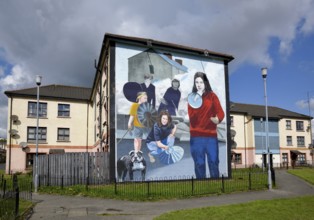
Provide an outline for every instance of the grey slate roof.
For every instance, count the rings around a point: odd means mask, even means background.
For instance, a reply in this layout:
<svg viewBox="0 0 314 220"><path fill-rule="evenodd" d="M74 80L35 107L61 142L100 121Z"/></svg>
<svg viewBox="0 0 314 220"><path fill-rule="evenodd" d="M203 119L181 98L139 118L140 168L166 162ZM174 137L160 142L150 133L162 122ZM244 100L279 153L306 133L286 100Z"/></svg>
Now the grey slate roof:
<svg viewBox="0 0 314 220"><path fill-rule="evenodd" d="M40 89L40 97L44 98L59 99L68 99L73 100L88 101L90 100L90 96L92 89L90 88L76 87L72 86L56 85L49 85L45 86L41 86ZM18 96L21 97L25 96L26 97L36 97L37 95L37 87L32 87L34 88L30 88L18 90L5 91L5 94L9 97L13 96L14 97Z"/></svg>
<svg viewBox="0 0 314 220"><path fill-rule="evenodd" d="M249 115L253 117L265 117L265 105L258 105L250 104L236 103L232 102L230 105L230 112L232 113L236 113ZM271 106L268 106L268 117L273 119L290 118L299 118L310 119L310 116L294 112L280 108Z"/></svg>

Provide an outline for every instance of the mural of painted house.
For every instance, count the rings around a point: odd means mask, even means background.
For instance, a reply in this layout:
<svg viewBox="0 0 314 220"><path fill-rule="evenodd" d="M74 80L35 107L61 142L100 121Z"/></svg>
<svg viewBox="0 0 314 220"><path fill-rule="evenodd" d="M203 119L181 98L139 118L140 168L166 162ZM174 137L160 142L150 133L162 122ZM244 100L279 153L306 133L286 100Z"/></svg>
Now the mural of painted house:
<svg viewBox="0 0 314 220"><path fill-rule="evenodd" d="M143 83L144 79L144 75L148 74L152 74L154 78L160 80L164 79L169 78L173 79L175 75L180 74L186 73L188 69L187 67L183 65L182 60L173 58L172 54L159 52L151 48L129 58L128 61L128 80L131 82Z"/></svg>

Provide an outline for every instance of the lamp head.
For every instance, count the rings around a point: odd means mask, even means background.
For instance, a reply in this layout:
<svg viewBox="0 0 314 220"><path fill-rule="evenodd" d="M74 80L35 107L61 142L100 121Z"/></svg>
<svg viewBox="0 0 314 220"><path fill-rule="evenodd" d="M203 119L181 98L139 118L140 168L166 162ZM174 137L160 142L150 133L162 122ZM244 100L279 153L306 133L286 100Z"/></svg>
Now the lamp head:
<svg viewBox="0 0 314 220"><path fill-rule="evenodd" d="M42 76L36 75L36 83L39 87L41 84L41 82Z"/></svg>
<svg viewBox="0 0 314 220"><path fill-rule="evenodd" d="M265 78L267 77L267 68L265 67L261 69L262 73L262 77Z"/></svg>

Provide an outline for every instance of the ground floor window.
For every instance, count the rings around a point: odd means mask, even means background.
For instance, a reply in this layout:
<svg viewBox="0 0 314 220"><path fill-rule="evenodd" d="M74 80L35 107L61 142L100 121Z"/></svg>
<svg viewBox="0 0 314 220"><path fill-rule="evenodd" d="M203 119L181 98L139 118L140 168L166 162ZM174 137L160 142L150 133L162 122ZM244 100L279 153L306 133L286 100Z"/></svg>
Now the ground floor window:
<svg viewBox="0 0 314 220"><path fill-rule="evenodd" d="M33 159L33 158L35 154L33 153L27 153L26 156L26 168L31 168L32 167L34 162Z"/></svg>
<svg viewBox="0 0 314 220"><path fill-rule="evenodd" d="M242 154L234 153L236 154L232 154L232 162L236 163L237 164L242 164Z"/></svg>
<svg viewBox="0 0 314 220"><path fill-rule="evenodd" d="M306 157L305 153L300 153L302 154L298 154L297 160L300 165L305 164L306 164Z"/></svg>
<svg viewBox="0 0 314 220"><path fill-rule="evenodd" d="M282 162L288 162L288 153L282 153Z"/></svg>

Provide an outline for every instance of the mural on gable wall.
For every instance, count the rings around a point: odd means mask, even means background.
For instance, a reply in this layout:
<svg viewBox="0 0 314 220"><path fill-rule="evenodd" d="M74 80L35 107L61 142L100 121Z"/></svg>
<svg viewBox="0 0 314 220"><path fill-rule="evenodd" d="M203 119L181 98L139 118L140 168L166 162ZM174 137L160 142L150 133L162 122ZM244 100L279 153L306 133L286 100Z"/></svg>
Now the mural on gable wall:
<svg viewBox="0 0 314 220"><path fill-rule="evenodd" d="M156 49L138 47L117 43L116 48L116 98L116 176L119 181L142 180L182 179L194 177L199 178L209 177L214 178L228 176L227 143L226 100L224 63L194 56Z"/></svg>

